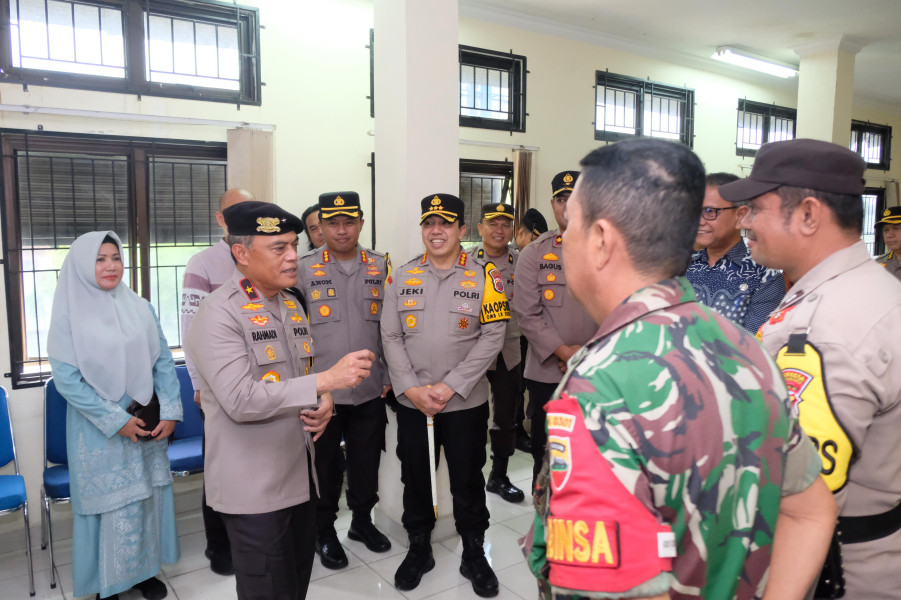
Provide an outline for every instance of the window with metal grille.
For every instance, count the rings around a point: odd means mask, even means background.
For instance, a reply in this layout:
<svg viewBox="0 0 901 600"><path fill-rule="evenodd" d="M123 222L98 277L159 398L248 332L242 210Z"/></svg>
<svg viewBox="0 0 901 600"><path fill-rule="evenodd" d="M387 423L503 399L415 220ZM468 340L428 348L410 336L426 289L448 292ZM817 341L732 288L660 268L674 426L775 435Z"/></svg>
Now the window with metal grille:
<svg viewBox="0 0 901 600"><path fill-rule="evenodd" d="M0 12L8 17L9 28L0 28L0 80L15 83L64 87L260 105L258 9L201 0L0 0Z"/></svg>
<svg viewBox="0 0 901 600"><path fill-rule="evenodd" d="M880 230L875 227L875 223L880 217L885 207L885 190L882 188L866 188L862 197L864 213L863 224L861 236L861 240L864 241L871 256L875 257L881 255L884 251L884 245Z"/></svg>
<svg viewBox="0 0 901 600"><path fill-rule="evenodd" d="M4 263L13 387L38 385L48 374L46 338L58 272L73 240L87 231L115 230L123 242L124 281L154 305L169 343L175 348L181 345L179 324L181 288L184 266L191 255L215 243L222 235L215 218L219 197L226 187L226 145L167 141L28 133L0 130L3 164Z"/></svg>
<svg viewBox="0 0 901 600"><path fill-rule="evenodd" d="M863 157L869 168L889 170L890 166L890 150L892 134L892 128L888 125L880 125L862 121L852 120L850 149Z"/></svg>
<svg viewBox="0 0 901 600"><path fill-rule="evenodd" d="M526 57L462 45L459 47L460 61L460 126L505 130L513 132L524 132L526 116Z"/></svg>
<svg viewBox="0 0 901 600"><path fill-rule="evenodd" d="M460 160L460 186L459 195L465 206L465 221L467 225L467 231L463 242L476 242L481 241L476 225L481 218L481 205L491 203L503 203L510 204L512 213L513 196L512 192L513 166L512 162L470 160Z"/></svg>
<svg viewBox="0 0 901 600"><path fill-rule="evenodd" d="M680 141L691 147L693 143L694 101L694 89L682 88L603 71L596 71L596 84L595 140L614 141L630 137L655 137Z"/></svg>
<svg viewBox="0 0 901 600"><path fill-rule="evenodd" d="M740 156L754 156L761 145L769 142L790 140L795 138L797 113L795 109L739 99L738 104L736 147L736 154Z"/></svg>

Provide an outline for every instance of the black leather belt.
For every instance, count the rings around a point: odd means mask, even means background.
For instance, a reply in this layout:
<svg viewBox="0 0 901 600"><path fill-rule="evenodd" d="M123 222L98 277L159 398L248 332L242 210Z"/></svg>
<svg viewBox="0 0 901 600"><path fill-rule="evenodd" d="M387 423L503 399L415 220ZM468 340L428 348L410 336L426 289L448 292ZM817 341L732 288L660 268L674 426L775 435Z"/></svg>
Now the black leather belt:
<svg viewBox="0 0 901 600"><path fill-rule="evenodd" d="M839 517L839 528L841 532L841 544L849 544L867 542L877 540L892 534L901 529L901 503L889 511L875 515L848 517Z"/></svg>

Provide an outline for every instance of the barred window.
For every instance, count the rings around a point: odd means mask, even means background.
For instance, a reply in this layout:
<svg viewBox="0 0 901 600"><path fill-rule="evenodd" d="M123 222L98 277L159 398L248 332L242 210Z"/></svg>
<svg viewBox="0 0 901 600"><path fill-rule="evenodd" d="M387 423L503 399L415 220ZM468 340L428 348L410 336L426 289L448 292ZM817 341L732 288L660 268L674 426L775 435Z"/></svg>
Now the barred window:
<svg viewBox="0 0 901 600"><path fill-rule="evenodd" d="M507 130L513 132L525 132L525 100L526 58L523 56L460 45L460 126Z"/></svg>
<svg viewBox="0 0 901 600"><path fill-rule="evenodd" d="M890 170L890 150L892 134L892 128L888 125L880 125L862 121L852 120L850 149L859 154L866 162L868 168Z"/></svg>
<svg viewBox="0 0 901 600"><path fill-rule="evenodd" d="M881 217L882 213L885 208L885 190L882 188L866 188L862 197L864 213L863 224L861 235L861 240L865 242L867 249L871 256L876 257L884 252L884 243L881 235L881 231L876 228L875 224Z"/></svg>
<svg viewBox="0 0 901 600"><path fill-rule="evenodd" d="M154 305L167 338L173 348L181 345L179 324L181 287L184 266L191 255L216 242L221 233L215 221L218 199L226 186L226 144L159 142L137 138L127 139L1 131L4 185L4 274L8 296L7 315L13 387L37 385L49 374L46 343L53 297L59 270L73 240L86 231L115 230L123 242L124 281Z"/></svg>
<svg viewBox="0 0 901 600"><path fill-rule="evenodd" d="M0 8L8 18L9 28L0 28L0 80L14 83L42 85L260 105L258 10L203 0L0 0Z"/></svg>
<svg viewBox="0 0 901 600"><path fill-rule="evenodd" d="M655 137L680 141L691 147L693 143L694 103L694 89L680 88L604 71L596 71L596 84L595 140L615 141L629 137Z"/></svg>
<svg viewBox="0 0 901 600"><path fill-rule="evenodd" d="M465 221L468 226L464 242L476 242L481 241L476 225L481 218L481 205L491 203L505 203L511 205L511 215L513 199L512 191L513 167L512 162L471 160L460 160L460 186L459 195L465 206Z"/></svg>
<svg viewBox="0 0 901 600"><path fill-rule="evenodd" d="M754 156L761 145L769 142L791 140L795 138L797 113L795 109L739 99L738 104L737 134L736 141L736 154L740 156Z"/></svg>

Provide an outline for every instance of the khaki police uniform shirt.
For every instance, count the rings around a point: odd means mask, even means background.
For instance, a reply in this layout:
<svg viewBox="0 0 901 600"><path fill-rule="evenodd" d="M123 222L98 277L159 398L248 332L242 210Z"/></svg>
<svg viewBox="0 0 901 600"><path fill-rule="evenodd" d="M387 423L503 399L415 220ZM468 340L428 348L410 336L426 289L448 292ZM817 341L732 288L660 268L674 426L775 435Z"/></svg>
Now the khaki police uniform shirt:
<svg viewBox="0 0 901 600"><path fill-rule="evenodd" d="M443 382L456 392L443 411L447 413L477 407L488 400L489 385L485 373L502 349L509 311L501 275L497 269L461 251L453 267L446 270L437 270L425 254L394 270L387 286L381 323L383 345L393 387L399 403L409 408L416 408L404 394L408 389ZM492 269L496 277L488 275Z"/></svg>
<svg viewBox="0 0 901 600"><path fill-rule="evenodd" d="M887 271L895 277L901 280L901 257L896 252L891 251L875 259L878 263L883 265Z"/></svg>
<svg viewBox="0 0 901 600"><path fill-rule="evenodd" d="M313 454L312 438L304 429L298 413L303 409L313 409L317 406L316 375L306 376L314 353L307 320L297 298L284 292L271 299L263 299L236 268L231 278L202 301L184 343L186 350L193 357L205 414L205 483L207 502L214 510L229 514L255 514L275 511L303 503L311 498L307 453Z"/></svg>
<svg viewBox="0 0 901 600"><path fill-rule="evenodd" d="M514 294L515 269L519 252L508 245L503 256L499 257L491 257L484 251L484 246L481 242L467 252L479 259L492 262L502 274L504 282L504 292L511 304L511 319L507 322L507 326L503 348L501 352L507 370L511 370L520 363L522 359L519 339L522 334L515 311L512 310L512 305ZM488 370L493 370L497 367L495 361Z"/></svg>
<svg viewBox="0 0 901 600"><path fill-rule="evenodd" d="M563 243L562 234L555 230L544 233L520 252L515 271L517 292L512 303L522 331L529 343L524 375L527 379L547 383L557 383L563 378L554 351L561 345L584 345L599 328L582 306L566 289L566 277L563 267Z"/></svg>
<svg viewBox="0 0 901 600"><path fill-rule="evenodd" d="M327 248L320 248L301 257L298 262L298 286L306 298L312 334L316 342L316 358L313 371L321 372L329 369L349 352L365 349L371 350L377 358L372 365L370 375L356 388L331 392L335 404L360 405L381 395L383 387L389 383L386 367L383 362L379 321L381 317L387 266L385 255L357 246L354 260L349 268L338 262Z"/></svg>

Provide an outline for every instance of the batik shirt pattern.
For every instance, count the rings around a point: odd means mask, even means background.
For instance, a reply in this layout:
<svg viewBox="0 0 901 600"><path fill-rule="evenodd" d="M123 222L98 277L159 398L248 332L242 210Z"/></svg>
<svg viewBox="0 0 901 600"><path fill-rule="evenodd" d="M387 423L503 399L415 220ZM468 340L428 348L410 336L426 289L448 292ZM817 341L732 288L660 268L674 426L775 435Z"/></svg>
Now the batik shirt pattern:
<svg viewBox="0 0 901 600"><path fill-rule="evenodd" d="M698 302L710 307L755 334L781 300L785 293L785 283L781 272L764 267L754 262L744 242L740 241L711 267L706 248L694 253L686 275L694 288Z"/></svg>
<svg viewBox="0 0 901 600"><path fill-rule="evenodd" d="M598 333L570 362L570 370L554 397L565 393L577 399L586 425L599 451L597 460L606 460L625 487L675 533L677 550L672 573L661 573L641 586L639 595L655 595L669 591L672 598L751 599L763 595L781 494L786 456L802 456L810 462L812 454L793 451L807 441L789 410L788 395L780 372L751 334L696 302L690 282L678 277L645 288L632 295L605 320ZM559 600L582 597L578 589L552 587L547 583L546 522L549 510L548 454L537 485L537 513L532 532L524 538L526 555L544 597ZM572 469L596 469L598 465L573 465ZM815 479L817 466L807 472Z"/></svg>

